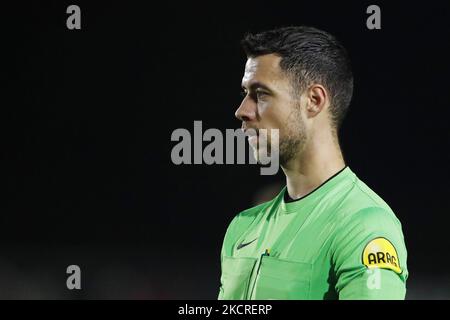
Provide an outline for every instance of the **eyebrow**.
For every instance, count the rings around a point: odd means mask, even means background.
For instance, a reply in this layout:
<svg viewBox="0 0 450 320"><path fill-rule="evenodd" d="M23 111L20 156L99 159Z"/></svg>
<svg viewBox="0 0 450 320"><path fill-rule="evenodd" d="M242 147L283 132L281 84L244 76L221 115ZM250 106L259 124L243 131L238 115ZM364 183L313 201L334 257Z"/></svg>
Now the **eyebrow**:
<svg viewBox="0 0 450 320"><path fill-rule="evenodd" d="M272 90L267 86L259 82L254 82L249 86L250 91L256 91L258 89L263 89L269 92L272 92ZM243 85L242 85L242 89L248 89Z"/></svg>

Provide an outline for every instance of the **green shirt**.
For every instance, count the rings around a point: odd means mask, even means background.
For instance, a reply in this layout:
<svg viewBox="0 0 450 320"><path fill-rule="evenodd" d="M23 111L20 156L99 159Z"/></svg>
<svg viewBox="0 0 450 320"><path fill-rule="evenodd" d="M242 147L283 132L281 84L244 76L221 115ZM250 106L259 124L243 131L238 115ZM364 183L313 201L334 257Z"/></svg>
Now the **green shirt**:
<svg viewBox="0 0 450 320"><path fill-rule="evenodd" d="M218 299L396 299L404 299L406 290L407 268L407 254L400 223L388 205L354 174L347 166L308 195L295 201L285 203L284 198L286 187L272 200L241 212L232 220L226 232L221 252L221 283Z"/></svg>

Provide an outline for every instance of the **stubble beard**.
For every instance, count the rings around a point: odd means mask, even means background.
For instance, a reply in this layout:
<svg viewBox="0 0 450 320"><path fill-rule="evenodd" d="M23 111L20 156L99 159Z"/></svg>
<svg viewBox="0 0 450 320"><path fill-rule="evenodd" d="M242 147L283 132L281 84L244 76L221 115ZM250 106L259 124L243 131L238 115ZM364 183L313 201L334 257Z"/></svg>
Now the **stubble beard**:
<svg viewBox="0 0 450 320"><path fill-rule="evenodd" d="M279 163L282 167L286 167L287 165L301 154L305 146L306 142L305 126L300 111L300 105L296 104L287 119L284 128L280 132L278 146L273 145L270 136L270 129L267 133L267 141L266 145L267 151L267 155L271 157L273 152L278 152L279 156ZM259 153L262 151L259 146L254 149L255 157L259 164Z"/></svg>
<svg viewBox="0 0 450 320"><path fill-rule="evenodd" d="M280 139L279 154L279 162L282 167L285 167L302 153L302 151L304 148L306 140L305 127L300 111L300 107L298 105L294 107L292 112L288 118L283 135Z"/></svg>

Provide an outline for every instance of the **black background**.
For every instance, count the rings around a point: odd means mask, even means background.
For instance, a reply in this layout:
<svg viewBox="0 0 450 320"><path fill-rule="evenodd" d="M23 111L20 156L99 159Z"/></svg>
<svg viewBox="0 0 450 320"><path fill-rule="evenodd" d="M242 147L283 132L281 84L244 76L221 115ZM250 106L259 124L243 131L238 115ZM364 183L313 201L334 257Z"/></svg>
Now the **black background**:
<svg viewBox="0 0 450 320"><path fill-rule="evenodd" d="M227 225L238 212L253 205L256 193L265 186L284 182L281 172L276 176L261 176L256 165L174 165L171 160L171 133L177 128L185 128L192 132L194 119L203 121L203 128L239 128L240 124L233 115L240 102L240 85L245 58L238 42L246 32L290 25L311 25L335 34L349 51L355 75L355 90L350 112L341 131L341 142L347 163L358 176L389 203L402 223L408 251L408 299L450 298L449 245L449 109L450 5L444 1L413 3L310 1L229 3L225 1L205 3L99 2L46 1L4 6L2 24L5 86L2 91L2 177L5 187L0 225L0 298L36 298L215 299L218 293L220 272L220 249ZM82 268L82 291L69 291L66 287L66 266L76 264ZM66 9L71 3L81 6L82 30L68 30ZM372 3L381 7L382 30L368 30L366 9Z"/></svg>

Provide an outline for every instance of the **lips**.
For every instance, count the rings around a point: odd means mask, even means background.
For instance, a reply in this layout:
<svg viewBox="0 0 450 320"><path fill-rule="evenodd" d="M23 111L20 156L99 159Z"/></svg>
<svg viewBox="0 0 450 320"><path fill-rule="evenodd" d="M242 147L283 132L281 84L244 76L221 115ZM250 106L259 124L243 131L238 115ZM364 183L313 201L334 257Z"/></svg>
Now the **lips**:
<svg viewBox="0 0 450 320"><path fill-rule="evenodd" d="M253 136L249 136L248 139L249 144L252 145L256 146L257 145L258 137L257 135L251 135Z"/></svg>
<svg viewBox="0 0 450 320"><path fill-rule="evenodd" d="M243 126L242 128L246 136L247 136L248 142L251 146L256 148L258 143L259 134L258 129L254 128L251 128Z"/></svg>
<svg viewBox="0 0 450 320"><path fill-rule="evenodd" d="M257 145L258 138L258 134L257 129L249 128L248 128L244 130L244 131L247 137L248 141L250 145L255 146Z"/></svg>

